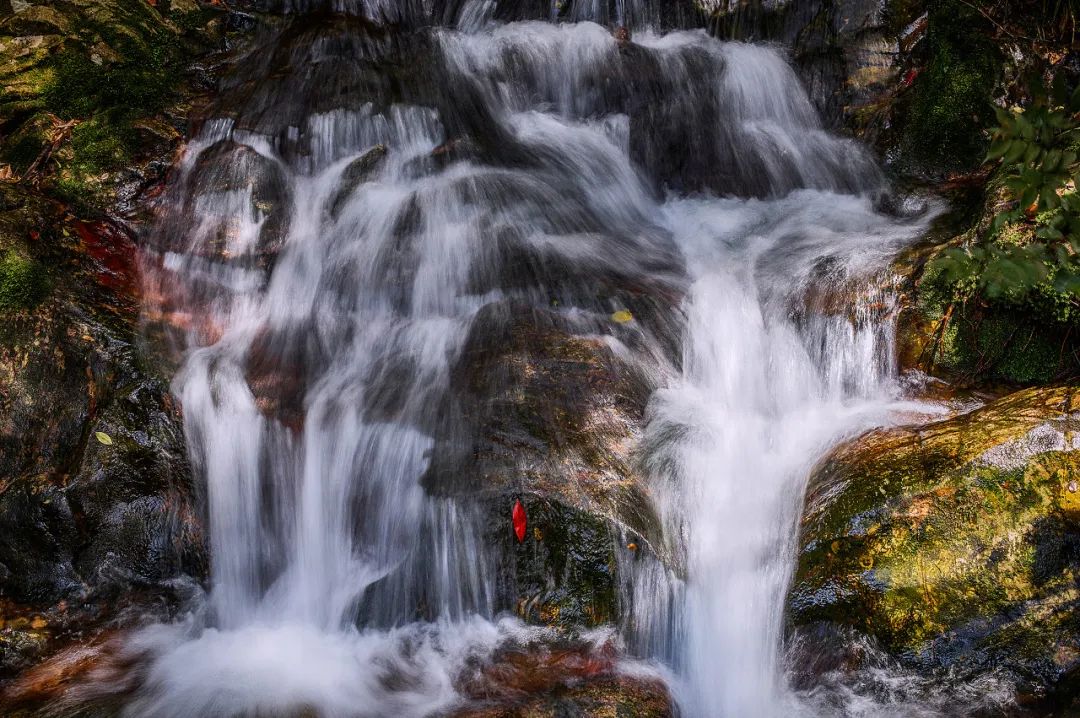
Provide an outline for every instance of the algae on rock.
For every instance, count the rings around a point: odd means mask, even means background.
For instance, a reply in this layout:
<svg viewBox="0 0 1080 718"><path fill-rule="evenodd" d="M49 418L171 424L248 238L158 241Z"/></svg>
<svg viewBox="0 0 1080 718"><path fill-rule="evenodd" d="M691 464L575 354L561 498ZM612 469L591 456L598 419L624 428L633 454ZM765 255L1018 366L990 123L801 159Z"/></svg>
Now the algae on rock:
<svg viewBox="0 0 1080 718"><path fill-rule="evenodd" d="M797 626L823 621L851 626L879 640L889 651L923 665L975 669L1002 667L1048 691L1080 666L1080 615L1075 610L1080 600L1080 410L1076 386L1024 390L964 415L921 426L875 431L840 447L821 463L811 479L802 528L801 551L789 605L790 620Z"/></svg>

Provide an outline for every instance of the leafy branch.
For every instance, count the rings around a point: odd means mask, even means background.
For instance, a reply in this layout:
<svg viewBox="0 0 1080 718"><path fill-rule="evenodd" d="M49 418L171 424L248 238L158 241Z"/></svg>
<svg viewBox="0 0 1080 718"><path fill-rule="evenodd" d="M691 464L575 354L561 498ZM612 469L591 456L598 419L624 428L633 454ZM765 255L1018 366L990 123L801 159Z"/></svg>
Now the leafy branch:
<svg viewBox="0 0 1080 718"><path fill-rule="evenodd" d="M995 107L998 124L993 130L992 143L985 163L1001 162L1001 177L1012 198L1004 210L997 213L981 241L945 251L936 262L940 275L952 288L957 300L975 297L1026 304L1038 299L1051 299L1058 308L1054 313L1057 320L1074 318L1080 308L1080 170L1080 87L1069 96L1061 81L1048 90L1038 85L1029 107L1018 111Z"/></svg>

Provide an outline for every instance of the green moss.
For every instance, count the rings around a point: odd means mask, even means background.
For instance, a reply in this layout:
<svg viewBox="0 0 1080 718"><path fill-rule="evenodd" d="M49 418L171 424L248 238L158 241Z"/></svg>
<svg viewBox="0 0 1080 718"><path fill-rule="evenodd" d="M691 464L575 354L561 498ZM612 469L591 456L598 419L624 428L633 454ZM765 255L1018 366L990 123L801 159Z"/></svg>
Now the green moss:
<svg viewBox="0 0 1080 718"><path fill-rule="evenodd" d="M1031 316L1026 313L991 307L971 316L962 308L957 311L942 337L935 365L949 372L984 381L1004 382L1019 385L1030 385L1051 382L1064 371L1063 342L1067 344L1068 328L1049 326L1031 321Z"/></svg>
<svg viewBox="0 0 1080 718"><path fill-rule="evenodd" d="M929 5L929 23L926 41L929 54L927 64L913 84L901 142L904 157L907 163L934 173L971 169L979 164L988 146L988 140L978 128L989 126L993 118L990 102L996 82L1001 73L1001 59L995 46L978 29L986 22L965 4L954 0L936 0Z"/></svg>
<svg viewBox="0 0 1080 718"><path fill-rule="evenodd" d="M999 315L983 322L977 336L978 347L983 354L990 357L993 365L990 378L1021 384L1042 383L1052 381L1058 371L1060 355L1060 343L1051 341L1046 332L1038 327L1027 327L1019 323L1019 318L1008 318Z"/></svg>
<svg viewBox="0 0 1080 718"><path fill-rule="evenodd" d="M34 308L43 300L48 290L48 283L46 275L40 264L19 252L9 249L0 258L0 313Z"/></svg>
<svg viewBox="0 0 1080 718"><path fill-rule="evenodd" d="M83 119L72 133L71 144L75 154L73 170L77 174L98 173L122 166L138 148L138 137L131 127L135 119L159 112L173 94L178 83L180 50L175 38L159 31L140 41L126 35L110 34L111 47L123 60L113 62L92 58L89 50L72 48L63 51L52 61L53 73L43 89L42 98L47 109L63 119ZM107 34L102 28L96 28L100 33Z"/></svg>
<svg viewBox="0 0 1080 718"><path fill-rule="evenodd" d="M71 148L74 154L72 169L78 174L96 174L125 164L129 161L137 140L133 131L121 121L112 121L105 115L81 123L72 131Z"/></svg>
<svg viewBox="0 0 1080 718"><path fill-rule="evenodd" d="M932 358L929 350L920 359L920 366L972 381L1003 382L1018 385L1042 384L1076 376L1080 368L1072 358L1080 343L1075 304L1069 295L1053 288L1053 276L1034 290L989 300L977 296L973 279L949 283L943 275L941 264L930 261L918 284L915 312L924 332L939 331L940 335L924 338L924 343L934 348ZM1015 232L1005 231L1002 242L1024 241ZM942 331L941 324L951 306L951 314Z"/></svg>
<svg viewBox="0 0 1080 718"><path fill-rule="evenodd" d="M63 119L87 117L103 110L121 111L130 117L151 114L161 109L176 85L176 70L173 66L177 49L175 43L164 37L154 39L153 44L145 45L129 40L123 41L116 51L124 59L119 62L95 62L83 49L66 49L53 60L54 73L43 89L42 95L48 109Z"/></svg>
<svg viewBox="0 0 1080 718"><path fill-rule="evenodd" d="M1053 428L1068 436L1073 423L1065 416L1074 391L1065 388L1021 391L974 413L915 429L873 433L839 451L814 475L802 551L792 595L792 616L797 625L823 620L850 625L878 638L890 650L911 655L948 641L952 631L969 631L961 650L991 650L994 660L1018 660L1021 646L1039 661L1053 654L1062 634L1055 623L1039 618L1076 590L1074 577L1080 567L1080 499L1069 483L1080 473L1080 451L1046 450L1045 439L1028 432Z"/></svg>
<svg viewBox="0 0 1080 718"><path fill-rule="evenodd" d="M4 147L0 158L6 163L10 164L17 174L23 174L39 156L44 148L45 140L42 136L36 133L23 133Z"/></svg>

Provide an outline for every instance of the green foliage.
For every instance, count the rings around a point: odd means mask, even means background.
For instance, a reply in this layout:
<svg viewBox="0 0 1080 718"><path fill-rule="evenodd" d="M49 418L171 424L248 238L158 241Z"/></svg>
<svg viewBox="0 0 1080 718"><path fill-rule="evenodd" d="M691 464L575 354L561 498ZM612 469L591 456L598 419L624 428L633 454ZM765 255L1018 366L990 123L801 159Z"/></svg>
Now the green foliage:
<svg viewBox="0 0 1080 718"><path fill-rule="evenodd" d="M7 250L0 258L0 312L17 311L23 309L31 309L42 301L47 291L47 280L43 269L37 262L14 250Z"/></svg>
<svg viewBox="0 0 1080 718"><path fill-rule="evenodd" d="M1076 193L1080 178L1080 87L1068 98L1060 82L1050 91L1038 90L1031 105L1019 113L996 108L999 125L993 131L993 141L986 162L1001 161L1004 183L1014 200L995 216L984 240L946 251L936 263L942 277L953 289L957 301L978 297L1037 312L1040 318L1064 323L1080 319L1080 194Z"/></svg>

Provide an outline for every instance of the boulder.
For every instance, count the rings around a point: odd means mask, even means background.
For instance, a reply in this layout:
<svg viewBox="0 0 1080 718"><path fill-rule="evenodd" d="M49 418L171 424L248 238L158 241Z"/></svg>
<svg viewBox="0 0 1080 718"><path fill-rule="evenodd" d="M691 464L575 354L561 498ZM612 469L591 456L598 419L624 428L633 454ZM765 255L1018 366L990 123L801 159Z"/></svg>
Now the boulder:
<svg viewBox="0 0 1080 718"><path fill-rule="evenodd" d="M619 566L626 560L667 560L671 559L637 451L655 376L616 353L601 335L584 335L571 329L557 310L509 302L489 305L476 317L451 381L452 394L437 428L432 462L423 483L429 494L477 503L484 517L480 522L498 558L500 603L532 622L566 626L617 623L628 614L628 606L621 604ZM648 323L644 303L633 328L608 320L606 331L630 344ZM511 506L520 498L530 520L524 541L516 541L510 528Z"/></svg>
<svg viewBox="0 0 1080 718"><path fill-rule="evenodd" d="M181 246L176 249L216 261L254 266L268 277L288 235L291 206L291 191L287 174L280 164L251 147L226 138L201 152L188 181L194 189L175 224L176 242L190 241L183 218L202 215L204 224L212 229L197 235L200 245L190 248ZM235 221L236 209L234 202L244 202L252 222L259 222L257 237L245 238ZM220 202L228 202L228 210L220 216L213 216L213 202L201 207L199 200L216 196ZM235 195L232 200L224 200L221 195Z"/></svg>
<svg viewBox="0 0 1080 718"><path fill-rule="evenodd" d="M909 664L928 669L947 668L958 673L1003 670L1039 696L1069 690L1080 665L1080 417L1075 385L1020 391L963 415L923 425L872 432L840 447L820 463L810 481L799 546L798 566L789 598L789 619L796 629L824 622L857 629Z"/></svg>

